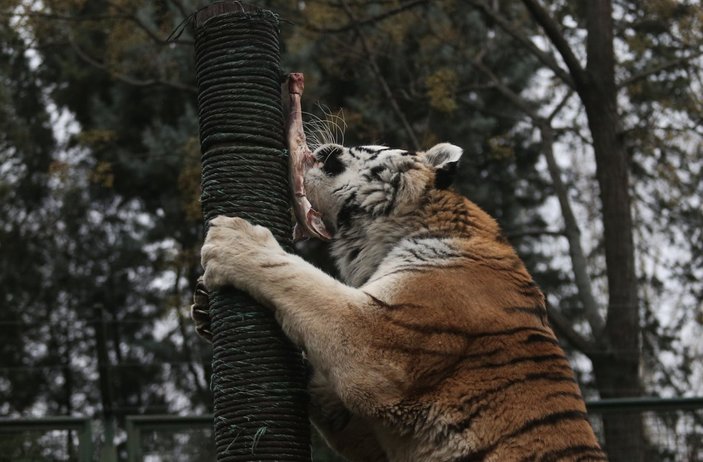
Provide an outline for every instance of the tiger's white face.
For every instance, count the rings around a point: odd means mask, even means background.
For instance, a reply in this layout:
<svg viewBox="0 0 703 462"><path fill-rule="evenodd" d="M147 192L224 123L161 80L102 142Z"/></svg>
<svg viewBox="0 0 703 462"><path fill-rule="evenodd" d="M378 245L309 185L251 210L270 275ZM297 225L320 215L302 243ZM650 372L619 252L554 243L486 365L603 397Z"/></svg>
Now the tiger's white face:
<svg viewBox="0 0 703 462"><path fill-rule="evenodd" d="M304 175L306 193L312 204L321 214L326 227L333 235L332 255L344 280L352 285L358 286L371 275L392 244L414 230L411 218L418 210L429 190L434 188L445 189L452 181L463 149L447 143L441 143L424 152L416 152L376 145L346 147L336 144L325 144L315 149L313 154L318 161Z"/></svg>
<svg viewBox="0 0 703 462"><path fill-rule="evenodd" d="M425 152L416 152L376 145L349 147L333 144L326 144L318 147L313 154L319 162L305 173L305 189L312 203L323 216L326 225L334 232L351 224L348 220L356 214L374 217L400 215L415 210L425 191L431 187L446 187L462 153L462 148L443 142Z"/></svg>

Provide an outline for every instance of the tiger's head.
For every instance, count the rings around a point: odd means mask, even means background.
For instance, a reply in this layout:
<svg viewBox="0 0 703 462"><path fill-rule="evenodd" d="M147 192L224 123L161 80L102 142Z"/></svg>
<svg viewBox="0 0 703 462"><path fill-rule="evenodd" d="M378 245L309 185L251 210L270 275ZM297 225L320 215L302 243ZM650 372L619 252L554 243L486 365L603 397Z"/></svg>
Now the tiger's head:
<svg viewBox="0 0 703 462"><path fill-rule="evenodd" d="M424 152L415 152L375 145L350 147L334 144L323 144L312 152L315 160L304 174L305 191L313 207L320 213L325 226L332 235L331 254L343 280L352 285L359 285L367 280L393 248L400 240L426 228L428 220L423 214L423 206L434 189L447 189L453 181L462 152L462 148L446 143L441 143Z"/></svg>
<svg viewBox="0 0 703 462"><path fill-rule="evenodd" d="M424 152L415 152L375 145L350 147L334 144L324 144L313 151L316 163L305 172L305 190L313 206L320 212L327 227L335 235L343 228L352 226L355 219L402 216L416 211L427 192L432 188L444 189L452 184L463 149L448 143L441 143Z"/></svg>

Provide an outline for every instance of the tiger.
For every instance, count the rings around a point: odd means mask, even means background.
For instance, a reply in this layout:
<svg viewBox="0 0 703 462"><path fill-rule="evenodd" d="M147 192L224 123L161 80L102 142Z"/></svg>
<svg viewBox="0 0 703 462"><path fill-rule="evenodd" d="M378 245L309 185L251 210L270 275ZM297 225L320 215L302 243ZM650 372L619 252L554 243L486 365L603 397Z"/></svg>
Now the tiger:
<svg viewBox="0 0 703 462"><path fill-rule="evenodd" d="M310 418L330 446L348 460L370 462L443 461L607 461L588 419L585 404L568 360L548 322L545 297L492 217L451 187L463 149L445 142L420 153L377 145L347 147L329 142L314 149L315 164L304 173L305 191L332 236L329 250L340 275L337 280L298 256L284 251L267 228L250 224L245 219L220 216L212 220L201 252L204 286L208 291L228 284L245 291L273 311L284 333L303 351L312 368ZM198 332L208 337L207 292L200 290L192 310Z"/></svg>

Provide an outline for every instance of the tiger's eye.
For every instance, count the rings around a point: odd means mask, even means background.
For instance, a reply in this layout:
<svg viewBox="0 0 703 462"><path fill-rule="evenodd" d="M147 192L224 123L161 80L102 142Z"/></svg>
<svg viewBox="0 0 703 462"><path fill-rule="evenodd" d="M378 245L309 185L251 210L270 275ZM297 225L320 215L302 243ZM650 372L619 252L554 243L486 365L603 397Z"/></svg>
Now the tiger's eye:
<svg viewBox="0 0 703 462"><path fill-rule="evenodd" d="M345 164L342 162L341 157L343 150L340 146L332 145L323 148L315 153L316 158L323 163L322 169L328 176L335 176L341 174L346 168Z"/></svg>

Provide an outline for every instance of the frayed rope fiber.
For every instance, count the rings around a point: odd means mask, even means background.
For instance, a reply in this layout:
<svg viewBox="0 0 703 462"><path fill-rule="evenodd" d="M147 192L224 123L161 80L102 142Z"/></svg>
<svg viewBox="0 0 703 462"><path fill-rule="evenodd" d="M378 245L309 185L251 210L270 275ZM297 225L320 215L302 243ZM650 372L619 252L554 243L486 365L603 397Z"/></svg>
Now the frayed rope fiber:
<svg viewBox="0 0 703 462"><path fill-rule="evenodd" d="M281 80L278 19L272 12L250 8L237 3L218 3L199 11L195 23L195 52L202 160L202 206L206 223L218 215L238 216L269 228L284 248L290 251L292 234L288 180L288 156L284 146L284 118L281 100ZM284 336L270 311L260 306L247 295L232 289L223 289L210 295L213 339L213 357L214 431L218 461L310 461L310 429L307 413L306 373L300 352Z"/></svg>

